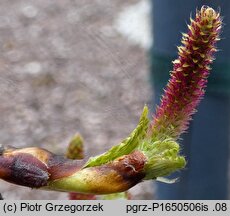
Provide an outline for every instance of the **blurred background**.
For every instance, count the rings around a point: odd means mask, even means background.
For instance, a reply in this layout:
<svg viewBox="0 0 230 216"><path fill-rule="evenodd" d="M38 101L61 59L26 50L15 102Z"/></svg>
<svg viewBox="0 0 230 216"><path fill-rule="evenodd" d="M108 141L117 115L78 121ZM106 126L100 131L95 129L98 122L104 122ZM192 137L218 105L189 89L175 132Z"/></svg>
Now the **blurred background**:
<svg viewBox="0 0 230 216"><path fill-rule="evenodd" d="M150 5L147 0L94 0L58 0L54 1L40 0L33 1L25 0L1 0L0 5L0 138L0 143L17 147L36 146L43 147L57 154L63 154L72 136L78 131L85 139L86 156L92 156L103 152L119 142L129 134L136 126L144 104L151 104L151 91L149 77L148 57L147 52L151 45L150 27L149 23ZM29 189L24 187L16 186L0 181L0 191L5 199L67 199L67 193L49 192ZM145 182L131 189L132 199L152 199L154 196L152 182Z"/></svg>
<svg viewBox="0 0 230 216"><path fill-rule="evenodd" d="M217 55L209 81L207 92L204 99L201 103L188 131L180 142L183 152L188 162L186 169L181 172L180 182L170 185L160 183L155 185L150 181L139 184L130 190L132 199L227 199L229 192L228 176L230 115L230 49L229 44L230 2L226 0L195 0L185 4L183 0L177 0L177 4L172 4L170 0L113 0L57 0L53 1L39 0L1 0L0 6L0 143L17 147L37 146L45 148L57 154L64 154L72 135L79 132L85 140L85 151L86 157L92 156L102 153L128 136L131 131L135 128L144 105L148 105L152 111L159 100L163 89L169 77L169 72L172 67L171 62L176 56L177 51L176 47L180 42L181 33L186 31L186 23L189 23L189 14L193 16L196 9L207 4L216 9L221 7L221 13L224 17L224 30ZM0 181L0 191L5 199L67 199L67 193L52 192L33 190Z"/></svg>

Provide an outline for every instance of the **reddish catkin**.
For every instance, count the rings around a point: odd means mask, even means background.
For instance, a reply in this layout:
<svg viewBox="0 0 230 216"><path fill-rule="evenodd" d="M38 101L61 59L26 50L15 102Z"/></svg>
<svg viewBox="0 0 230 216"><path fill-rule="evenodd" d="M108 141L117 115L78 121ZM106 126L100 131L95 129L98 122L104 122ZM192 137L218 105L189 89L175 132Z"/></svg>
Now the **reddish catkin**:
<svg viewBox="0 0 230 216"><path fill-rule="evenodd" d="M150 132L152 137L158 139L160 138L171 137L175 139L188 128L188 123L191 119L191 115L196 111L195 109L204 95L205 89L210 71L210 65L214 59L213 55L216 51L216 43L219 39L221 28L222 20L219 13L214 11L211 7L203 6L200 11L196 12L195 19L190 18L191 23L187 26L189 30L187 34L183 33L182 42L183 45L178 47L178 53L179 57L173 63L173 69L171 72L171 77L167 85L163 96L161 100L161 104L157 107L155 116L154 117Z"/></svg>

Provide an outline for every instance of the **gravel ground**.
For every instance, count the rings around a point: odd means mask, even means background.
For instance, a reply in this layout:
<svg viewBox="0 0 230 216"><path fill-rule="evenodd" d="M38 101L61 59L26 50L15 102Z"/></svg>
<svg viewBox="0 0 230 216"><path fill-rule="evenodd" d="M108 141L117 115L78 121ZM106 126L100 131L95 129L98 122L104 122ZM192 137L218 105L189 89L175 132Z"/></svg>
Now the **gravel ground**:
<svg viewBox="0 0 230 216"><path fill-rule="evenodd" d="M114 25L116 18L123 9L138 2L133 0L94 0L57 0L53 1L41 0L34 1L20 0L14 1L2 0L0 4L0 111L0 142L7 145L12 145L16 147L35 146L43 147L55 153L63 154L72 135L78 132L84 137L87 155L95 155L103 152L126 137L136 125L144 104L149 103L151 97L148 76L147 52L142 47L131 43L117 31ZM32 190L0 181L0 191L5 199L66 199L66 193L51 192ZM153 194L151 184L145 183L132 189L133 199L151 199Z"/></svg>

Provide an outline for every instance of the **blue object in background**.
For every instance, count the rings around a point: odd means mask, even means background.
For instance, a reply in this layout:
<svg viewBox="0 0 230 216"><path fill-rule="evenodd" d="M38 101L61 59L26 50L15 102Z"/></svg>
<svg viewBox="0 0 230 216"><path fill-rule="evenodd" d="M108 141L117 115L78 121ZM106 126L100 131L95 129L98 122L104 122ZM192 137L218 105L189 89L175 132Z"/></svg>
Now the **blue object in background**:
<svg viewBox="0 0 230 216"><path fill-rule="evenodd" d="M151 73L153 88L155 105L160 103L160 97L169 78L169 71L172 70L172 62L177 56L177 50L176 46L180 45L181 35L182 32L187 32L187 27L186 23L189 23L189 15L194 16L196 9L200 9L202 5L207 5L221 11L225 23L221 40L217 45L220 50L215 56L216 60L212 67L211 73L206 94L198 108L198 112L194 115L194 119L190 124L189 130L183 135L180 141L182 148L182 154L186 156L188 163L185 169L170 177L180 176L180 181L174 184L157 183L157 199L228 199L228 166L230 130L230 1L224 0L203 1L199 0L190 1L178 0L173 1L167 0L152 0L152 17L154 44L151 50Z"/></svg>

